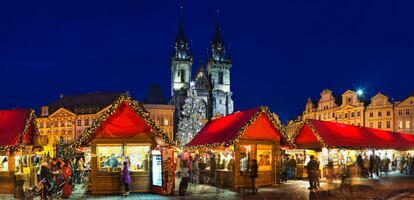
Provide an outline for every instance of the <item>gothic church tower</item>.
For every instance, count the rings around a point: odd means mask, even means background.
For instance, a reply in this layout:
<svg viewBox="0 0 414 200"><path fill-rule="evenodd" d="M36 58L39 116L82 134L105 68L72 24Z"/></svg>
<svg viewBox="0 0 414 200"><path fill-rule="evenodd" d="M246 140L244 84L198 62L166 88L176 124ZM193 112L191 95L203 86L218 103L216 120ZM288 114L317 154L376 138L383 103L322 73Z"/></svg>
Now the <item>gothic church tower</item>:
<svg viewBox="0 0 414 200"><path fill-rule="evenodd" d="M227 115L233 113L234 106L231 98L232 94L230 87L230 70L232 66L232 61L230 57L226 52L226 49L224 40L219 22L217 22L214 35L212 41L210 54L207 65L207 69L209 76L211 76L213 86L213 105L211 105L213 108L213 116L218 115L216 114Z"/></svg>

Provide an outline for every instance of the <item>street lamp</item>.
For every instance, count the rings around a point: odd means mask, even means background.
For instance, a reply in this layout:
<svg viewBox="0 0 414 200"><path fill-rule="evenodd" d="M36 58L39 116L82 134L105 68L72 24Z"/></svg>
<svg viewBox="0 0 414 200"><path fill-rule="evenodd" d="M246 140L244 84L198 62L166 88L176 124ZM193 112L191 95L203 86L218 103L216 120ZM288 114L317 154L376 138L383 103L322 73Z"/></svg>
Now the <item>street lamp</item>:
<svg viewBox="0 0 414 200"><path fill-rule="evenodd" d="M357 92L358 96L362 96L364 92L362 91L364 90L358 89Z"/></svg>

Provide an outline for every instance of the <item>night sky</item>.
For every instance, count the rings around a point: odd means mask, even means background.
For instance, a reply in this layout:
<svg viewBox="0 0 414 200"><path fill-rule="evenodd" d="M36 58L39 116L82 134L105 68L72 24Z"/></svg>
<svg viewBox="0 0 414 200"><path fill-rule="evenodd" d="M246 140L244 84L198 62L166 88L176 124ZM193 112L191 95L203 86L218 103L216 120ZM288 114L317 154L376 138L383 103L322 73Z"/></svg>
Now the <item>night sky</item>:
<svg viewBox="0 0 414 200"><path fill-rule="evenodd" d="M231 84L236 111L260 105L267 105L285 121L303 111L307 98L317 99L324 88L331 88L337 96L347 89L363 88L369 98L379 91L398 100L405 98L414 91L414 11L414 1L381 1L375 0L319 1L299 0L265 1L210 0L206 1L184 1L185 30L189 36L194 57L193 74L201 61L206 60L206 50L210 45L217 17L216 10L220 10L219 18L227 45L231 44L233 67L231 71ZM58 99L60 94L69 95L93 92L116 91L129 91L137 100L144 100L150 84L159 84L163 87L166 98L170 96L170 57L173 40L178 28L180 14L178 1L145 1L123 1L1 1L0 9L0 108L32 107L37 109Z"/></svg>

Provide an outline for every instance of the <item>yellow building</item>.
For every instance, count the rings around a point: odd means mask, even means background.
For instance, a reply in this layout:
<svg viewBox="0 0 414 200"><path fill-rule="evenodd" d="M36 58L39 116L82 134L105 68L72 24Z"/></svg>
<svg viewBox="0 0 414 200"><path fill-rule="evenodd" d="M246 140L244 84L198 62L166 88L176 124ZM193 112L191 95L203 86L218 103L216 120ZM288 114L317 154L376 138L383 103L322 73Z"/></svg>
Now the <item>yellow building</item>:
<svg viewBox="0 0 414 200"><path fill-rule="evenodd" d="M47 106L42 106L40 116L37 117L37 124L41 135L48 135L48 145L44 147L46 151L51 153L54 157L55 147L61 136L64 138L65 142L69 143L78 138L86 128L90 127L94 122L94 120L122 93L94 93L90 94L86 94L73 96L66 96L60 95L60 99Z"/></svg>
<svg viewBox="0 0 414 200"><path fill-rule="evenodd" d="M395 120L395 130L398 132L402 132L412 134L414 134L414 94L413 94L408 97L402 101L395 104L394 112Z"/></svg>
<svg viewBox="0 0 414 200"><path fill-rule="evenodd" d="M145 110L149 112L150 116L150 117L160 128L164 130L164 131L170 138L172 141L174 138L174 120L173 122L174 116L174 105L158 104L145 104L143 105L145 109Z"/></svg>
<svg viewBox="0 0 414 200"><path fill-rule="evenodd" d="M391 131L394 131L394 113L393 108L394 110L393 104L389 102L388 97L384 95L381 93L377 93L376 95L371 98L371 103L366 107L365 118L366 121L365 124L366 127L374 128Z"/></svg>
<svg viewBox="0 0 414 200"><path fill-rule="evenodd" d="M335 113L336 117L336 122L346 124L361 126L365 126L364 122L364 111L365 109L363 100L361 100L357 93L353 91L349 90L348 90L342 94L342 103L339 108Z"/></svg>

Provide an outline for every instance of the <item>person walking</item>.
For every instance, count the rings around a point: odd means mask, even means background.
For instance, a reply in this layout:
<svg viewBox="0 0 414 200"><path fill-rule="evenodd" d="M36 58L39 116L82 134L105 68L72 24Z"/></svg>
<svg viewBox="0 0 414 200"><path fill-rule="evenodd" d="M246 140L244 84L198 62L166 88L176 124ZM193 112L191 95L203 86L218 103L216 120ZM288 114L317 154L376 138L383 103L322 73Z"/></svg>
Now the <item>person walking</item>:
<svg viewBox="0 0 414 200"><path fill-rule="evenodd" d="M306 167L308 172L308 176L309 182L310 187L308 188L309 190L316 189L316 181L315 181L317 177L314 176L318 173L316 169L320 168L319 167L318 164L313 155L310 156L310 161L308 163Z"/></svg>
<svg viewBox="0 0 414 200"><path fill-rule="evenodd" d="M81 184L83 180L84 169L84 165L82 157L80 159L79 157L77 162L76 166L77 164L78 174L78 184Z"/></svg>
<svg viewBox="0 0 414 200"><path fill-rule="evenodd" d="M384 172L386 177L388 177L389 167L390 163L390 159L386 156L388 155L386 153L384 157L381 161L381 169L383 170L380 170Z"/></svg>
<svg viewBox="0 0 414 200"><path fill-rule="evenodd" d="M371 179L373 179L373 175L375 167L374 161L375 159L374 160L374 155L370 155L369 160L369 172Z"/></svg>
<svg viewBox="0 0 414 200"><path fill-rule="evenodd" d="M289 158L287 155L284 160L283 158L282 165L282 172L281 181L283 182L287 182L288 178L289 170Z"/></svg>
<svg viewBox="0 0 414 200"><path fill-rule="evenodd" d="M357 165L359 173L357 174L361 177L363 177L364 173L363 175L363 159L361 154L358 154L357 159Z"/></svg>
<svg viewBox="0 0 414 200"><path fill-rule="evenodd" d="M215 186L216 182L216 171L217 167L215 156L214 154L211 155L210 164L210 183L211 185Z"/></svg>
<svg viewBox="0 0 414 200"><path fill-rule="evenodd" d="M123 170L121 172L122 181L125 187L125 194L124 192L123 196L127 196L129 195L131 179L129 170L128 165L128 164L125 160L123 163Z"/></svg>
<svg viewBox="0 0 414 200"><path fill-rule="evenodd" d="M296 178L296 160L294 155L289 159L288 163L289 161L289 179L295 180Z"/></svg>
<svg viewBox="0 0 414 200"><path fill-rule="evenodd" d="M205 178L206 162L205 164L204 159L200 159L200 162L198 163L199 175L199 182L200 184L204 184L205 182Z"/></svg>
<svg viewBox="0 0 414 200"><path fill-rule="evenodd" d="M379 155L375 155L374 162L374 166L377 177L380 177L381 173L380 175L381 167L381 159Z"/></svg>
<svg viewBox="0 0 414 200"><path fill-rule="evenodd" d="M185 195L188 186L189 178L189 170L187 160L183 160L181 175L182 178L179 187L179 195Z"/></svg>
<svg viewBox="0 0 414 200"><path fill-rule="evenodd" d="M369 175L370 162L367 155L365 154L364 153L363 166L363 174L364 176L362 177L366 178L370 176Z"/></svg>
<svg viewBox="0 0 414 200"><path fill-rule="evenodd" d="M252 161L251 172L250 170L250 175L252 186L252 193L255 194L259 191L258 190L256 187L256 179L258 176L258 166L257 161L258 160L254 159Z"/></svg>
<svg viewBox="0 0 414 200"><path fill-rule="evenodd" d="M64 179L65 182L63 188L62 192L62 196L65 198L69 198L72 193L71 180L72 173L72 169L70 167L70 162L68 159L64 164L62 168L62 175Z"/></svg>
<svg viewBox="0 0 414 200"><path fill-rule="evenodd" d="M197 183L198 181L198 175L199 171L198 166L198 156L197 156L193 159L191 159L190 167L191 169L191 183Z"/></svg>

